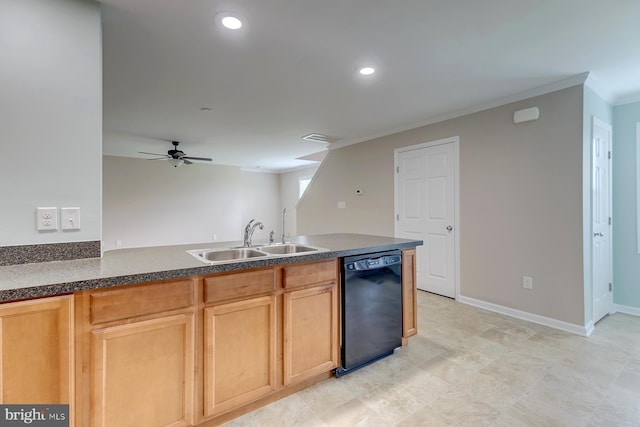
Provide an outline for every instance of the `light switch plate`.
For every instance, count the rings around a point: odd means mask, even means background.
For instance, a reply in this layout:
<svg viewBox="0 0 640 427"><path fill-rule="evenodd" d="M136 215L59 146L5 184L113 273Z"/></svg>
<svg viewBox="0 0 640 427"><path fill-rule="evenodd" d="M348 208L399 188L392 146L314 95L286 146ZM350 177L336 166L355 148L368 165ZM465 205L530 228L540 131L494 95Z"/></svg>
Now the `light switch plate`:
<svg viewBox="0 0 640 427"><path fill-rule="evenodd" d="M67 207L65 208L61 208L61 230L80 230L80 207Z"/></svg>
<svg viewBox="0 0 640 427"><path fill-rule="evenodd" d="M58 224L57 207L38 207L36 212L37 228L38 231L49 231L58 229Z"/></svg>

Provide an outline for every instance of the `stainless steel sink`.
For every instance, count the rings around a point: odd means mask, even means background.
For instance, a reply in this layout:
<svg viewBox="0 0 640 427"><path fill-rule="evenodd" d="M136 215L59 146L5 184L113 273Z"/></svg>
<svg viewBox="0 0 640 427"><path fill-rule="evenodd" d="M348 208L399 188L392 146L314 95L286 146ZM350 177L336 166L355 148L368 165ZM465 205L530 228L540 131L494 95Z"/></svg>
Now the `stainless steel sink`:
<svg viewBox="0 0 640 427"><path fill-rule="evenodd" d="M210 264L258 259L270 257L284 257L300 255L316 252L325 252L329 249L322 248L296 243L287 243L285 244L275 244L249 248L245 247L219 248L215 248L188 250L187 252L202 262Z"/></svg>
<svg viewBox="0 0 640 427"><path fill-rule="evenodd" d="M260 250L267 253L281 255L302 253L309 252L315 252L320 251L320 248L313 247L305 245L294 243L288 243L286 244L279 244L264 246L260 247Z"/></svg>
<svg viewBox="0 0 640 427"><path fill-rule="evenodd" d="M194 256L204 262L225 262L264 257L268 256L268 254L259 250L251 248L232 248L230 249L208 249L187 251Z"/></svg>

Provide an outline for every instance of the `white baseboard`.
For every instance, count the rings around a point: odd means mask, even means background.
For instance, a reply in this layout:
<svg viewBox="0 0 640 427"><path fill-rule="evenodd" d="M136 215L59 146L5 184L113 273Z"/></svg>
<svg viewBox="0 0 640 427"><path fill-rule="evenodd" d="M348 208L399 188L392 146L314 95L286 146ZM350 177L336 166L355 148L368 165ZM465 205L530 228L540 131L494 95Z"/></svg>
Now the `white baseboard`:
<svg viewBox="0 0 640 427"><path fill-rule="evenodd" d="M635 307L616 304L614 304L614 308L615 312L637 316L640 316L640 308Z"/></svg>
<svg viewBox="0 0 640 427"><path fill-rule="evenodd" d="M566 322L551 318L527 312L472 298L459 295L457 301L466 304L491 311L531 322L583 336L588 336L593 332L594 326L593 322L589 322L587 325L583 326Z"/></svg>

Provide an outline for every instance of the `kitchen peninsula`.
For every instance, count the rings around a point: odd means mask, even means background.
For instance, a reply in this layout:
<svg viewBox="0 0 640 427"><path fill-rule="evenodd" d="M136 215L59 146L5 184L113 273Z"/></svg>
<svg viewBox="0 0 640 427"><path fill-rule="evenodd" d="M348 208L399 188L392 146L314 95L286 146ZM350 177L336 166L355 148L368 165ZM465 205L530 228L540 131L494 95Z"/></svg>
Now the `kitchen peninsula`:
<svg viewBox="0 0 640 427"><path fill-rule="evenodd" d="M330 234L292 238L294 242L326 249L322 251L206 264L190 254L186 250L228 247L237 242L119 250L105 253L102 258L28 264L0 267L0 314L3 351L2 403L71 403L72 426L170 425L175 426L216 425L332 376L332 371L339 365L340 279L339 257L398 249L402 250L403 343L416 332L415 305L415 249L422 241L353 234Z"/></svg>

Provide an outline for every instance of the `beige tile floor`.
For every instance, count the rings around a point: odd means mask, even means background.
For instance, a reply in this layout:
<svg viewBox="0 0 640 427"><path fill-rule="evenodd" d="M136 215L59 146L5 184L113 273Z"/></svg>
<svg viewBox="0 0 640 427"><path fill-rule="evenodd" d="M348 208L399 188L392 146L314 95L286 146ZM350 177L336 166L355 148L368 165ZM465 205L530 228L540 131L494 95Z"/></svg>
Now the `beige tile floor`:
<svg viewBox="0 0 640 427"><path fill-rule="evenodd" d="M333 378L229 422L227 426L508 426L640 426L640 317L618 314L607 317L598 323L591 337L582 337L479 309L428 293L418 292L419 334L410 339L409 346L399 350L392 356L338 379Z"/></svg>

